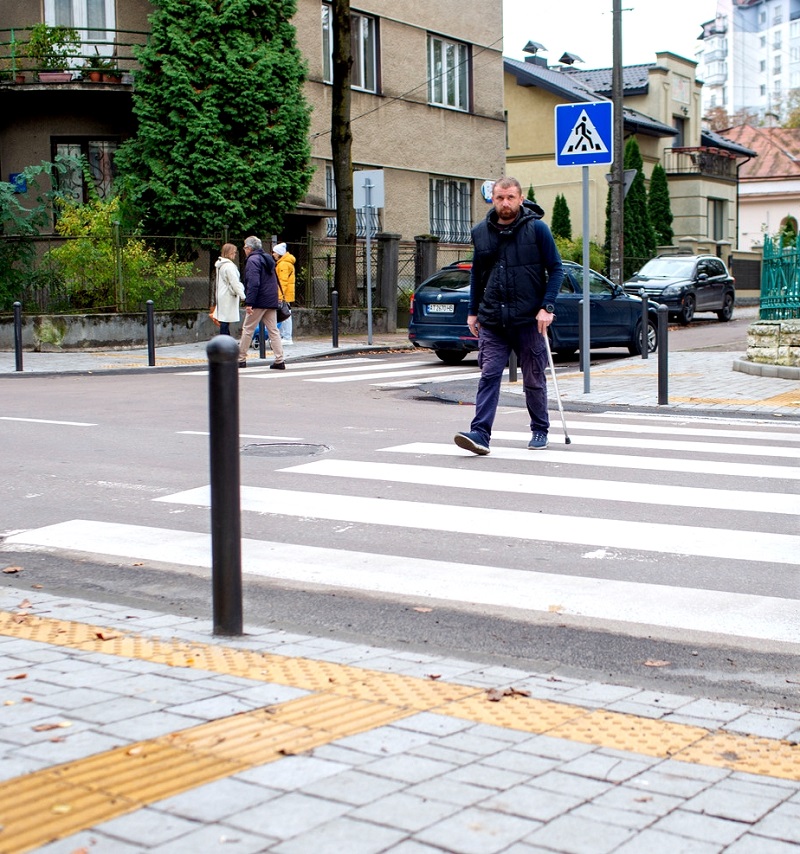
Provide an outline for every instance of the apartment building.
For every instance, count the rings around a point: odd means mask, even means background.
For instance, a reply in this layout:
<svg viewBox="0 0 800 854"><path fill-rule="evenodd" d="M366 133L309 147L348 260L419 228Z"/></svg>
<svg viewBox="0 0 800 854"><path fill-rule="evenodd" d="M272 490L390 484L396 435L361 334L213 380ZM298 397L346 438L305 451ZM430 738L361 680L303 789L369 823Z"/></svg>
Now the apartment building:
<svg viewBox="0 0 800 854"><path fill-rule="evenodd" d="M352 110L353 156L356 169L382 169L384 174L385 207L376 213L370 228L397 233L408 239L419 234L434 234L444 242L467 243L471 224L485 213L479 190L483 181L504 174L504 134L501 0L366 0L353 8L353 87ZM75 69L67 82L40 82L36 70L22 60L22 83L7 75L0 87L0 173L5 181L29 165L65 152L86 154L101 196L111 188L114 150L136 130L131 108L135 90L134 46L147 40L149 0L4 0L0 36L7 65L13 51L10 45L26 38L30 27L40 21L77 27L81 37L83 56L114 54L122 76L119 82L89 82ZM335 188L332 177L330 143L332 18L330 4L324 0L299 0L295 20L298 43L308 65L306 96L312 107L311 148L315 171L308 195L285 222L285 237L296 240L308 233L321 237L335 235ZM76 194L81 192L82 175L72 176ZM359 230L365 235L366 223L359 221Z"/></svg>
<svg viewBox="0 0 800 854"><path fill-rule="evenodd" d="M702 109L706 115L713 110L724 110L730 118L752 115L760 123L770 114L784 116L794 90L800 89L800 0L718 0L716 18L701 25L698 75L704 82Z"/></svg>

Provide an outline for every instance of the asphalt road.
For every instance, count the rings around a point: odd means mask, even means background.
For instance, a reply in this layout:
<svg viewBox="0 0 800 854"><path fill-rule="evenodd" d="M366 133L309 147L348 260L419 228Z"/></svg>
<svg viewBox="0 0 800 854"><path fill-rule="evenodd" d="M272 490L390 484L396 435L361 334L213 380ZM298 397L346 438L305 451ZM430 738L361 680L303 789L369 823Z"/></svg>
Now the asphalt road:
<svg viewBox="0 0 800 854"><path fill-rule="evenodd" d="M448 455L452 433L468 425L470 407L449 405L360 377L376 365L387 374L409 354L387 354L356 363L338 359L276 376L252 371L240 383L241 482L252 502L242 516L242 533L268 574L245 576L245 622L381 645L465 656L553 673L553 679L572 675L800 710L796 645L757 632L743 613L740 633L720 631L702 604L730 594L734 603L797 603L797 564L782 557L783 536L792 533L793 517L753 509L777 488L771 471L751 477L702 473L703 484L746 503L737 509L660 503L661 490L697 488L699 474L679 467L689 457L701 472L727 460L747 466L788 465L782 439L753 442L727 436L731 424L698 422L706 431L690 447L668 447L673 427L662 427L659 467L619 469L619 459L626 456L626 437L655 423L634 416L591 428L592 416L574 416L572 429L600 438L593 461L577 467L514 457L525 421L523 410L502 409L496 427L510 434L503 449L489 458ZM160 373L149 375L1 379L4 499L1 526L3 536L80 519L91 524L69 547L42 552L5 545L0 562L22 570L0 576L4 583L101 600L157 607L206 618L211 614L209 570L182 557L183 536L209 532L209 508L200 495L208 482L208 381L203 375ZM527 601L481 599L483 589L470 579L497 571L496 586L535 575L567 583L562 595L596 584L598 610L590 616L574 615L559 599L535 608ZM152 527L153 554L100 557L94 525ZM674 335L696 348L729 347L721 339L742 334L733 324L697 324ZM693 597L692 621L647 620L675 596ZM619 526L618 540L607 548L589 549L580 529L592 525ZM775 559L729 554L723 541L737 537L775 551ZM552 495L518 486L519 474L547 477ZM677 543L654 547L646 540L664 525L674 526ZM300 546L318 574L291 575ZM749 444L775 447L776 459L759 457ZM622 614L618 599L626 595L641 614ZM555 528L572 517L576 534L572 539ZM436 452L414 449L415 442L441 446ZM692 536L705 546L682 544L679 536ZM529 539L524 528L545 520ZM608 494L591 499L592 483ZM734 456L719 447L740 444ZM670 661L670 667L647 666L653 661ZM756 423L735 429L760 431Z"/></svg>

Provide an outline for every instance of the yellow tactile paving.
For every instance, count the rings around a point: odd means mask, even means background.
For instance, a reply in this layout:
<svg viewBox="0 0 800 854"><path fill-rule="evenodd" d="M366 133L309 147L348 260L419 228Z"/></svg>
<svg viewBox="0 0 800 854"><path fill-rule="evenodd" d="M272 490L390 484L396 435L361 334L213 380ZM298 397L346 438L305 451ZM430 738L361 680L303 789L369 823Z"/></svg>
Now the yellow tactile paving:
<svg viewBox="0 0 800 854"><path fill-rule="evenodd" d="M125 631L21 613L0 612L0 634L37 642L225 674L304 689L313 693L295 700L233 716L54 767L0 784L0 854L17 854L240 771L309 750L343 737L375 729L424 710L472 721L638 753L800 782L800 746L783 741L751 737L534 698L519 692L492 696L477 688L429 678L405 676L346 665L221 646L142 637Z"/></svg>
<svg viewBox="0 0 800 854"><path fill-rule="evenodd" d="M670 396L669 403L682 403L751 406L767 406L778 407L782 406L795 407L800 407L800 389L795 389L768 398L758 399L730 398L711 398Z"/></svg>

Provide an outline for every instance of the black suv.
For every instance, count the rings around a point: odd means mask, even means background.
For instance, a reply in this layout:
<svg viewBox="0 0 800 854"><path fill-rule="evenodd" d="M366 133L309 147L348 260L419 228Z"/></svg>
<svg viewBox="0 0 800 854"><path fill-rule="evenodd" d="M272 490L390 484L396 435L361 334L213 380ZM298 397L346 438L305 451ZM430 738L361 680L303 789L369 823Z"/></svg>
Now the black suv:
<svg viewBox="0 0 800 854"><path fill-rule="evenodd" d="M735 281L720 258L712 255L661 255L650 260L629 280L624 283L626 293L639 295L640 289L644 289L649 299L667 306L671 317L676 317L684 325L689 324L696 312L716 312L720 321L729 321L733 314L735 299Z"/></svg>

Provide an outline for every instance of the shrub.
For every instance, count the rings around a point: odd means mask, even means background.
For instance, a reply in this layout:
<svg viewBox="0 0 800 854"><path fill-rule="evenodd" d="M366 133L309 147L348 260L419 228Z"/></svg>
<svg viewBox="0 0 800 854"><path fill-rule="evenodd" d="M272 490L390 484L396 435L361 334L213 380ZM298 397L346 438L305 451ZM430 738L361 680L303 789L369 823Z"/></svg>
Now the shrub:
<svg viewBox="0 0 800 854"><path fill-rule="evenodd" d="M65 242L47 253L44 260L53 264L64 283L74 308L101 310L143 310L147 300L152 299L157 309L176 309L180 302L180 290L176 278L192 275L193 264L156 251L137 235L124 238L117 247L114 224L119 218L119 199L113 198L108 200L95 199L85 204L61 201L56 229L59 235L66 238Z"/></svg>

